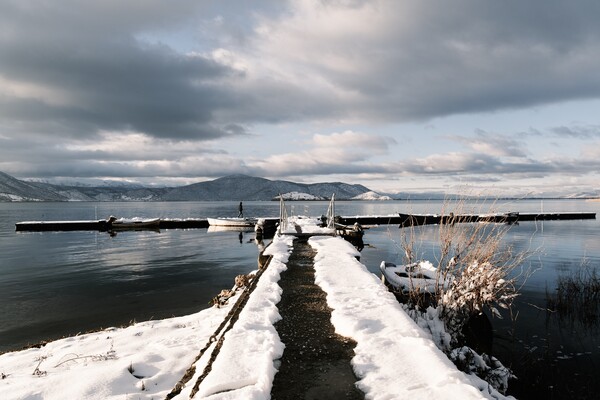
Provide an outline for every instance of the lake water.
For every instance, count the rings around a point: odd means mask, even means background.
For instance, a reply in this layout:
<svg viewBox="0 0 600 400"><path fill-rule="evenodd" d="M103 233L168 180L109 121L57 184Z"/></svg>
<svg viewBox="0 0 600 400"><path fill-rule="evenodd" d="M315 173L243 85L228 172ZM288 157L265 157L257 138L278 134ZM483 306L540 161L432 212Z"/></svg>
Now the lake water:
<svg viewBox="0 0 600 400"><path fill-rule="evenodd" d="M27 344L106 327L123 325L131 322L189 314L207 307L210 300L222 289L231 287L235 276L257 269L258 249L253 232L210 232L206 229L121 232L114 236L101 232L53 232L37 233L15 232L15 222L35 220L82 220L103 219L110 215L121 217L201 218L216 216L237 216L237 202L94 203L0 203L0 352L17 349ZM597 322L583 321L576 315L565 316L547 312L547 296L554 295L557 279L583 269L600 269L600 221L592 220L524 222L511 226L504 240L518 250L528 250L533 253L523 265L525 271L535 271L520 278L521 294L516 303L514 321L507 313L503 320L493 319L494 337L493 352L522 379L511 383L511 392L520 398L559 398L571 396L582 398L594 393L589 382L596 376L600 361L600 328ZM374 274L382 261L403 262L398 226L383 226L367 230L361 260ZM600 203L580 200L522 200L466 205L477 211L562 212L600 212ZM398 212L440 213L444 202L411 200L386 202L336 202L336 215L392 215ZM289 202L287 206L289 215L321 216L327 209L327 202ZM437 240L437 226L418 228L420 256L434 257ZM279 215L279 204L275 202L244 202L246 216L275 217Z"/></svg>

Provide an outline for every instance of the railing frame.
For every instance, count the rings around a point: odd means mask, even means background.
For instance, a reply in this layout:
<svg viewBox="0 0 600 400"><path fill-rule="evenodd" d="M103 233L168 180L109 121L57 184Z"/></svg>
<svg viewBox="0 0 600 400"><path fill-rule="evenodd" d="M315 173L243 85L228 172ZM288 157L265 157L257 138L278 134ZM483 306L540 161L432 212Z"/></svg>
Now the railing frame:
<svg viewBox="0 0 600 400"><path fill-rule="evenodd" d="M279 224L279 229L278 231L280 236L284 231L288 230L287 229L288 217L286 208L285 203L283 199L283 197L280 192L279 196L280 198L280 203Z"/></svg>
<svg viewBox="0 0 600 400"><path fill-rule="evenodd" d="M337 233L337 232L335 224L335 193L333 193L330 201L329 204L326 216L327 226L328 229L332 229L334 233L334 237Z"/></svg>

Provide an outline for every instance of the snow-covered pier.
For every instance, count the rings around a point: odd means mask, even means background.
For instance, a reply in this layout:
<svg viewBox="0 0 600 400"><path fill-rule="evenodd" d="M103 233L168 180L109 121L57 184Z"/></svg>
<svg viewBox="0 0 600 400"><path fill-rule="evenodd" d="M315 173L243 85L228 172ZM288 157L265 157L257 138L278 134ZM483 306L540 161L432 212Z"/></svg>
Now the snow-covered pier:
<svg viewBox="0 0 600 400"><path fill-rule="evenodd" d="M398 398L428 399L433 398L492 398L486 383L459 371L435 345L430 335L422 329L403 311L402 307L376 276L357 260L359 253L354 247L312 218L289 218L286 229L279 233L263 254L272 257L267 267L261 274L255 289L229 330L212 338L214 344L204 349L170 398L234 399L351 398L393 399Z"/></svg>
<svg viewBox="0 0 600 400"><path fill-rule="evenodd" d="M362 398L377 399L464 399L503 398L483 381L459 371L435 345L431 335L416 324L376 276L357 260L359 253L350 243L332 234L329 228L319 227L319 219L290 217L286 230L279 231L260 259L268 258L223 306L211 308L189 316L138 323L126 328L115 328L51 342L41 347L0 355L0 392L5 399L29 398L60 399L64 398L115 399L132 396L136 398L209 399ZM299 285L306 285L311 295L296 291Z"/></svg>

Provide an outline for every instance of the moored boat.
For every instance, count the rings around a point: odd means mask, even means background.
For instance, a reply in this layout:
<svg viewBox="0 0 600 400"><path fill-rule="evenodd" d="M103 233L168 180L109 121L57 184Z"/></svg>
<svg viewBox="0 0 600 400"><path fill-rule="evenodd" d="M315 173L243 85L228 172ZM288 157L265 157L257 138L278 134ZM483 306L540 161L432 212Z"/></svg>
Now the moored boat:
<svg viewBox="0 0 600 400"><path fill-rule="evenodd" d="M405 265L397 265L393 263L384 261L380 264L380 268L382 275L382 281L396 292L407 293L416 291L422 293L435 293L436 289L443 285L443 278L438 275L438 270L428 261L422 261Z"/></svg>
<svg viewBox="0 0 600 400"><path fill-rule="evenodd" d="M108 220L109 228L115 230L125 230L132 229L130 230L141 229L159 229L160 223L160 218L148 219L117 219L114 217L110 217Z"/></svg>
<svg viewBox="0 0 600 400"><path fill-rule="evenodd" d="M207 218L208 222L210 226L234 227L254 227L258 219L252 218Z"/></svg>
<svg viewBox="0 0 600 400"><path fill-rule="evenodd" d="M519 221L520 214L517 212L508 212L506 213L470 214L458 214L456 215L452 213L443 215L439 214L411 214L399 213L401 221L400 223L400 227L421 225L444 224L467 223L481 222L498 223L515 223Z"/></svg>

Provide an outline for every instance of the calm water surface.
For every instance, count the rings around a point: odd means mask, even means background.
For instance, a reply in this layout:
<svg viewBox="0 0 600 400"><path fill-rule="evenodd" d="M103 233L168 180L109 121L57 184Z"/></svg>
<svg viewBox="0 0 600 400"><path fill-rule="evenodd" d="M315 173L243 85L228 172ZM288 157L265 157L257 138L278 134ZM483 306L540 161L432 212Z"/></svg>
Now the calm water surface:
<svg viewBox="0 0 600 400"><path fill-rule="evenodd" d="M59 232L33 233L15 232L15 223L20 221L101 219L111 215L120 217L202 218L210 216L237 216L237 202L99 203L0 203L0 352L17 349L24 345L85 331L137 321L189 314L208 307L208 303L221 289L232 287L234 276L255 270L258 251L253 232L210 232L206 229L121 232L114 236L99 232ZM600 365L600 330L597 324L582 323L575 318L568 319L545 311L547 297L555 292L557 278L585 268L600 268L600 222L596 220L524 222L510 228L505 241L517 249L530 251L532 255L523 266L526 273L520 277L521 294L515 308L516 320L506 314L503 320L493 319L494 337L494 353L522 379L511 384L511 390L518 398L563 398L570 394L582 398L592 391L589 380L594 378ZM574 212L591 211L600 214L600 203L577 200L524 200L520 201L468 204L465 211ZM397 226L368 229L360 261L376 274L381 260L401 263L400 232ZM443 207L442 201L411 201L386 202L336 202L336 215L392 215L398 212L439 213ZM434 259L437 246L437 226L419 228L419 255ZM326 202L288 202L288 214L319 216L326 212ZM274 217L280 215L278 202L244 202L247 216Z"/></svg>

